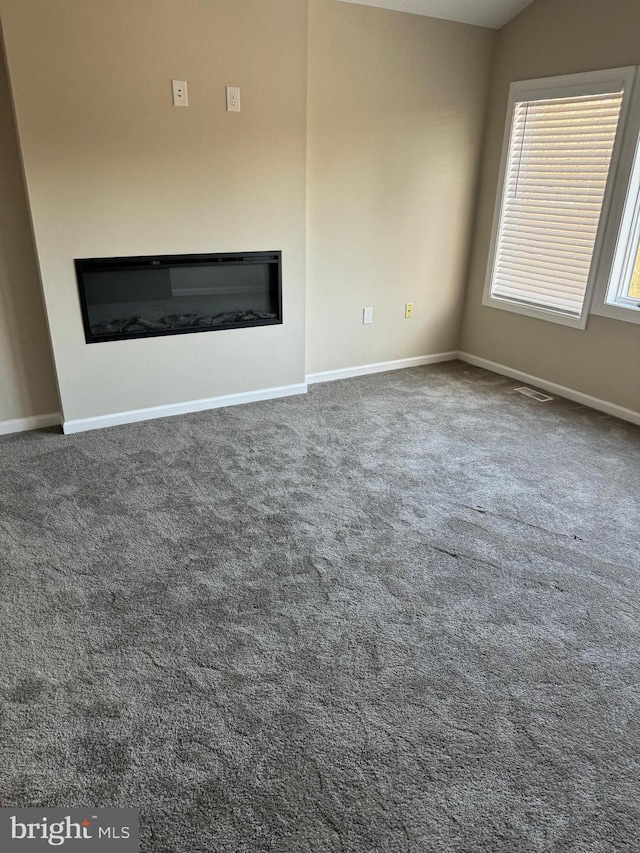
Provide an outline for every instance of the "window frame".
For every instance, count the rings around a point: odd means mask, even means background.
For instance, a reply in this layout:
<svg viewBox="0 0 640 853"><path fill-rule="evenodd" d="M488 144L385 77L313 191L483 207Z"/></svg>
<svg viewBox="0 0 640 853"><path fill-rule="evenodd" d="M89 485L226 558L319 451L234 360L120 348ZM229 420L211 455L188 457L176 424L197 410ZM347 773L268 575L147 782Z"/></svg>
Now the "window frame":
<svg viewBox="0 0 640 853"><path fill-rule="evenodd" d="M591 313L625 322L640 323L640 299L620 296L622 283L633 270L640 239L640 66L636 72L621 148L620 155L599 263L591 306Z"/></svg>
<svg viewBox="0 0 640 853"><path fill-rule="evenodd" d="M584 329L589 315L598 272L602 269L601 256L614 192L626 125L636 77L636 66L623 67L511 82L507 104L507 115L502 144L502 151L482 305L579 329ZM604 94L620 90L624 91L612 153L584 298L580 315L576 317L551 308L524 304L493 296L491 292L505 195L505 180L508 166L509 150L515 113L515 103L528 100L548 100L556 98Z"/></svg>

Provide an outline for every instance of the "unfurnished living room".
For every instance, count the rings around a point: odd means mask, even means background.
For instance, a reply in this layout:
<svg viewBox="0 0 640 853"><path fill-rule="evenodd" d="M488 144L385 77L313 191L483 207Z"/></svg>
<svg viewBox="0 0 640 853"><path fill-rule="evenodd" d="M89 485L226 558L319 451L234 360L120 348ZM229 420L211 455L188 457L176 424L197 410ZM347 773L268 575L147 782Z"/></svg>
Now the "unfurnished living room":
<svg viewBox="0 0 640 853"><path fill-rule="evenodd" d="M640 844L640 0L0 0L0 852L61 849L172 853L638 853Z"/></svg>

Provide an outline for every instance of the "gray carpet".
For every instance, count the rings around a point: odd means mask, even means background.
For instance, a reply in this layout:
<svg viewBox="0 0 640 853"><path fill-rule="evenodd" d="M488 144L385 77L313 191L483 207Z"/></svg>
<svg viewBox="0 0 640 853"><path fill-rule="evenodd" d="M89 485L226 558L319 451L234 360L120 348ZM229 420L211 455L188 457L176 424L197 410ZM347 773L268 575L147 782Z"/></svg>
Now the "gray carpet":
<svg viewBox="0 0 640 853"><path fill-rule="evenodd" d="M0 441L1 639L0 792L7 806L139 805L144 850L153 853L531 853L539 851L594 853L640 850L640 626L639 559L640 429L565 401L538 403L514 393L515 382L457 363L313 386L309 395L65 437L52 430L7 437Z"/></svg>

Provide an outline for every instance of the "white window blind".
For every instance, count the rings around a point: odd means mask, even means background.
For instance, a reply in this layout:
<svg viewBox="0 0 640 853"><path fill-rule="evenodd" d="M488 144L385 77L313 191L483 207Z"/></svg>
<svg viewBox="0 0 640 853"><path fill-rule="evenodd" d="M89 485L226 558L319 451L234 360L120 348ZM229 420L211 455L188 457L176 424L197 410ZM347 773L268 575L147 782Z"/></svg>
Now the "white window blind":
<svg viewBox="0 0 640 853"><path fill-rule="evenodd" d="M490 289L491 297L520 305L540 308L570 317L580 317L585 299L601 212L623 98L622 86L620 91L598 94L515 101Z"/></svg>

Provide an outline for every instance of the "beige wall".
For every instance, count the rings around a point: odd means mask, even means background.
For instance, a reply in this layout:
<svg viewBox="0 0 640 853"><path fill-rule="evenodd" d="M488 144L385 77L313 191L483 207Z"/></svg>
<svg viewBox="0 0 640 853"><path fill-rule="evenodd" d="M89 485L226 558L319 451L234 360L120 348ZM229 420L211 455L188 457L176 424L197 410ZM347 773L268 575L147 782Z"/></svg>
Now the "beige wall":
<svg viewBox="0 0 640 853"><path fill-rule="evenodd" d="M306 93L307 3L296 0L35 0L0 0L0 5L19 132L65 419L74 419L303 382L304 371ZM168 253L243 251L283 249L284 279L284 325L92 345L85 345L73 266L73 258ZM188 80L190 103L188 110L171 106L170 79ZM224 85L241 86L243 113L225 112Z"/></svg>
<svg viewBox="0 0 640 853"><path fill-rule="evenodd" d="M0 0L30 199L65 413L71 419L302 382L305 370L305 257L307 266L307 372L312 373L457 349L487 83L496 34L485 29L330 0L65 0ZM640 63L640 7L636 0L616 0L615 9L596 0L537 0L498 35L462 346L465 351L640 411L640 339L635 325L593 316L585 332L483 307L481 303L509 82L515 79ZM84 341L72 261L79 256L279 249L284 251L285 322L283 326L87 346ZM57 410L57 404L6 83L0 72L0 421ZM170 106L170 78L188 79L191 105L186 111ZM243 113L226 114L223 97L225 84L242 86ZM374 325L361 325L364 306L374 306ZM404 302L415 302L415 319L403 319Z"/></svg>
<svg viewBox="0 0 640 853"><path fill-rule="evenodd" d="M640 64L640 3L636 0L537 0L499 32L487 128L481 191L475 233L475 241L460 349L470 353L636 411L640 411L640 336L637 325L592 315L584 331L481 306L496 191L509 85L510 81L613 67Z"/></svg>
<svg viewBox="0 0 640 853"><path fill-rule="evenodd" d="M41 296L34 249L31 234L21 168L16 140L10 96L3 53L0 48L0 422L57 412L59 408Z"/></svg>
<svg viewBox="0 0 640 853"><path fill-rule="evenodd" d="M448 351L457 349L477 174L494 32L486 29L331 0L310 0L309 17L308 157L307 369L309 373ZM374 324L362 326L362 308L374 307ZM405 302L415 303L415 319L404 320Z"/></svg>

